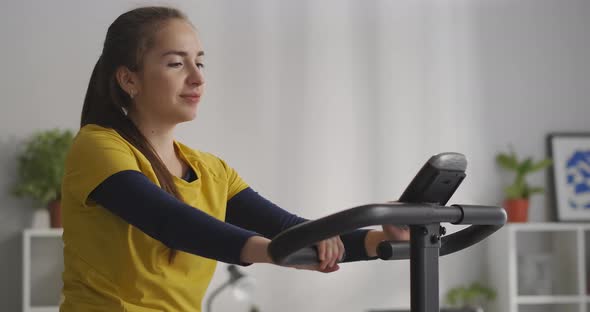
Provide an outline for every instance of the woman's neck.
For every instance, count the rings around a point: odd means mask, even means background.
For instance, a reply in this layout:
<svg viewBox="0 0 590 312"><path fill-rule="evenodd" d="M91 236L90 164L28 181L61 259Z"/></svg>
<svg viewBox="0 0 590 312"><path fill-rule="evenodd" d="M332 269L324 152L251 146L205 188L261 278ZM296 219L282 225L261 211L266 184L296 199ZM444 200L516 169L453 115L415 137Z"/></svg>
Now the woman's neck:
<svg viewBox="0 0 590 312"><path fill-rule="evenodd" d="M165 162L176 158L176 155L174 147L174 133L175 125L165 124L160 122L147 120L144 118L135 118L131 115L129 116L139 130L145 137L153 147L160 158Z"/></svg>

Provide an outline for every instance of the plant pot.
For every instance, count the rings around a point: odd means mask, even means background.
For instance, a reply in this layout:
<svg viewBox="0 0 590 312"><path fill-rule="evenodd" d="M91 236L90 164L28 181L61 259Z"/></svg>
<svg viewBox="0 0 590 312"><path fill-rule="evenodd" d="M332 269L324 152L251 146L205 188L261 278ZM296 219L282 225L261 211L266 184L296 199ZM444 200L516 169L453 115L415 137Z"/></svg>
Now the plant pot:
<svg viewBox="0 0 590 312"><path fill-rule="evenodd" d="M31 224L31 228L40 229L45 229L50 227L50 216L49 209L45 209L39 208L40 209L35 209L35 211L32 216Z"/></svg>
<svg viewBox="0 0 590 312"><path fill-rule="evenodd" d="M54 200L48 204L48 208L50 216L50 224L51 228L60 228L62 227L61 216L61 204L60 200Z"/></svg>
<svg viewBox="0 0 590 312"><path fill-rule="evenodd" d="M520 223L528 221L529 199L507 199L504 203L504 207L507 213L508 217L508 222L515 223Z"/></svg>
<svg viewBox="0 0 590 312"><path fill-rule="evenodd" d="M484 312L483 308L478 306L476 307L471 307L453 308L443 308L439 310L442 312Z"/></svg>

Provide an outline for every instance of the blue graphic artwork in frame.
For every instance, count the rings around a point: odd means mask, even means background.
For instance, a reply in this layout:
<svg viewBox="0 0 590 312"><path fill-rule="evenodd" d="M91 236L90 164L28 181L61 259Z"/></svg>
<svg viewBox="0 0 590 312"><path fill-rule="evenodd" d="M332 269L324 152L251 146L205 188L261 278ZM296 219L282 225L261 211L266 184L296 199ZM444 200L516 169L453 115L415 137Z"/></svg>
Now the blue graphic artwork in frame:
<svg viewBox="0 0 590 312"><path fill-rule="evenodd" d="M553 187L554 204L556 208L558 221L586 221L590 220L590 133L555 133L548 136L548 151L553 161L553 166L550 173L552 177Z"/></svg>

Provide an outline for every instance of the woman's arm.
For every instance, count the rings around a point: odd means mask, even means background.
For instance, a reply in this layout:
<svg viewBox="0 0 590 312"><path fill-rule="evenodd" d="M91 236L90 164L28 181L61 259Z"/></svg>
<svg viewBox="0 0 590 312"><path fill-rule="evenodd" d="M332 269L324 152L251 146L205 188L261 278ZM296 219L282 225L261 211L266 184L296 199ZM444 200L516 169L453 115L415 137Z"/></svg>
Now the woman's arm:
<svg viewBox="0 0 590 312"><path fill-rule="evenodd" d="M242 228L251 230L261 234L267 238L271 239L281 232L297 224L302 223L308 220L292 214L273 203L257 193L252 188L248 187L229 199L227 203L226 214L226 222L233 224Z"/></svg>
<svg viewBox="0 0 590 312"><path fill-rule="evenodd" d="M365 251L367 255L367 256L372 258L377 257L377 247L379 243L385 240L387 240L387 238L384 232L376 230L372 230L367 233L365 240Z"/></svg>
<svg viewBox="0 0 590 312"><path fill-rule="evenodd" d="M293 226L309 220L297 216L288 212L260 195L252 189L248 187L237 194L228 201L226 212L226 222L233 224L242 228L257 232L270 239L285 230ZM367 253L368 248L374 251L376 249L366 245L367 242L373 243L379 236L373 233L369 241L367 236L368 230L363 229L340 235L343 244L346 251L344 262L375 259L373 255Z"/></svg>
<svg viewBox="0 0 590 312"><path fill-rule="evenodd" d="M246 263L273 263L273 262L268 253L268 247L270 240L264 237L260 236L253 236L247 240L241 253L241 260Z"/></svg>
<svg viewBox="0 0 590 312"><path fill-rule="evenodd" d="M270 240L252 231L220 221L201 211L184 203L161 189L140 172L130 170L117 173L106 179L90 194L90 198L113 213L169 247L227 263L245 264L252 263L273 263L267 250ZM346 261L356 261L373 257L375 247L381 236L373 231L359 230L341 236L347 251ZM287 213L283 215L282 222L270 226L270 231L287 227L307 220ZM241 220L249 224L261 224L246 217ZM270 221L264 215L259 221ZM207 239L194 239L201 236Z"/></svg>
<svg viewBox="0 0 590 312"><path fill-rule="evenodd" d="M163 190L138 171L129 170L119 172L106 179L91 193L89 197L105 208L153 238L158 240L170 248L229 263L241 264L259 262L270 262L268 256L261 249L267 240L255 233L216 219L200 210L186 204Z"/></svg>

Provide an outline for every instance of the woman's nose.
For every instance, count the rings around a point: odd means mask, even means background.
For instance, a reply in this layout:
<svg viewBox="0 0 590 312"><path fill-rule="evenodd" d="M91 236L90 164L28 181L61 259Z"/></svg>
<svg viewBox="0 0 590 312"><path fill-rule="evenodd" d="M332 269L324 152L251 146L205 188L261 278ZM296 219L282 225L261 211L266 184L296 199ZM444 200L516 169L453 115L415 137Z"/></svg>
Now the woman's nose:
<svg viewBox="0 0 590 312"><path fill-rule="evenodd" d="M203 69L196 65L194 65L191 69L190 73L188 77L188 83L192 85L192 84L196 84L198 86L204 84L204 76L202 70Z"/></svg>

